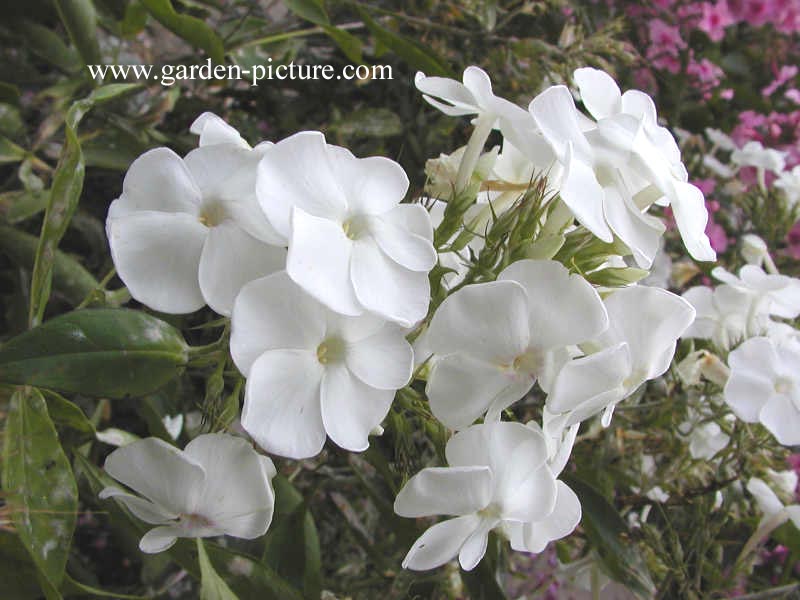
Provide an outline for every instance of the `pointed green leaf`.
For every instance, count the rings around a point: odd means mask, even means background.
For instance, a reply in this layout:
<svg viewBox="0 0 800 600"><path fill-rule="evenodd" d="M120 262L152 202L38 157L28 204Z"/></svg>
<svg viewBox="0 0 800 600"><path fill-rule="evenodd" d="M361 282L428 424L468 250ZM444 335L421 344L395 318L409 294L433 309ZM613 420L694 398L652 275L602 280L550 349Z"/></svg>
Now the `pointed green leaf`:
<svg viewBox="0 0 800 600"><path fill-rule="evenodd" d="M91 65L103 63L96 34L97 28L97 15L92 0L55 0L56 7L61 20L73 44L77 49L85 64Z"/></svg>
<svg viewBox="0 0 800 600"><path fill-rule="evenodd" d="M146 7L149 13L165 27L194 47L204 50L213 61L218 64L224 64L224 46L222 41L210 26L200 19L187 15L180 14L176 12L170 0L141 0L142 4Z"/></svg>
<svg viewBox="0 0 800 600"><path fill-rule="evenodd" d="M284 0L284 3L289 10L300 17L317 25L330 25L330 21L322 3L320 0Z"/></svg>
<svg viewBox="0 0 800 600"><path fill-rule="evenodd" d="M204 547L202 539L197 538L198 559L201 575L201 583L200 600L239 600L236 596L230 589L223 579L218 575L210 561Z"/></svg>
<svg viewBox="0 0 800 600"><path fill-rule="evenodd" d="M123 309L91 309L71 312L55 318L10 340L0 348L0 382L33 385L64 391L115 398L144 395L160 387L182 371L188 360L188 347L179 331L163 321L139 311Z"/></svg>
<svg viewBox="0 0 800 600"><path fill-rule="evenodd" d="M22 161L25 157L27 153L24 149L0 134L0 164L13 163Z"/></svg>
<svg viewBox="0 0 800 600"><path fill-rule="evenodd" d="M77 488L69 462L62 449L54 426L48 414L44 398L38 390L27 387L18 389L13 395L5 429L3 472L4 491L14 527L41 574L43 586L48 597L58 597L53 592L61 585L72 536L75 526L78 497Z"/></svg>

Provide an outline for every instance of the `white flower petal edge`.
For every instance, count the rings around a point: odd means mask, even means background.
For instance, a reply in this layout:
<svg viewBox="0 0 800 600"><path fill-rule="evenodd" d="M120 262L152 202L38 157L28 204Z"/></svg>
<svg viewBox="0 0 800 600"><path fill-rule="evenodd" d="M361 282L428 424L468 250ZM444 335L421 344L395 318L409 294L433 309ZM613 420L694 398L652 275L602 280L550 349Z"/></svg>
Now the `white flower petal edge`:
<svg viewBox="0 0 800 600"><path fill-rule="evenodd" d="M203 537L225 535L249 539L263 535L271 523L274 506L274 493L270 482L276 471L270 459L257 454L246 440L225 434L205 434L197 437L182 451L157 438L146 438L117 449L106 459L105 468L107 473L143 496L139 497L115 487L107 487L100 492L100 499L114 498L126 505L135 515L145 521L159 526L147 532L140 542L140 549L147 553L161 552L172 546L178 537Z"/></svg>
<svg viewBox="0 0 800 600"><path fill-rule="evenodd" d="M436 263L437 256L432 244L432 227L426 211L410 211L407 205L400 204L408 188L408 178L397 163L382 157L357 158L344 148L328 144L320 132L300 132L265 149L259 166L256 189L259 202L270 223L288 244L287 271L290 277L308 293L330 309L344 315L355 316L370 312L408 328L425 317L430 298L427 274Z"/></svg>
<svg viewBox="0 0 800 600"><path fill-rule="evenodd" d="M368 447L368 435L387 415L396 391L406 385L412 376L413 352L400 327L373 316L348 317L335 313L303 291L284 270L249 283L243 287L235 302L232 317L231 354L237 366L247 379L242 417L242 426L261 447L270 452L295 459L308 458L320 452L328 435L337 445L351 451L363 451Z"/></svg>
<svg viewBox="0 0 800 600"><path fill-rule="evenodd" d="M471 570L483 559L489 532L496 529L511 535L513 546L518 549L543 548L549 541L562 537L572 531L580 518L580 506L571 490L556 480L556 475L547 460L547 442L538 426L498 421L470 427L454 435L447 444L446 453L450 466L424 469L409 480L399 493L395 502L395 512L401 516L418 517L439 514L456 515L456 518L433 525L413 545L403 562L404 569L423 570L435 568L458 556L462 569Z"/></svg>

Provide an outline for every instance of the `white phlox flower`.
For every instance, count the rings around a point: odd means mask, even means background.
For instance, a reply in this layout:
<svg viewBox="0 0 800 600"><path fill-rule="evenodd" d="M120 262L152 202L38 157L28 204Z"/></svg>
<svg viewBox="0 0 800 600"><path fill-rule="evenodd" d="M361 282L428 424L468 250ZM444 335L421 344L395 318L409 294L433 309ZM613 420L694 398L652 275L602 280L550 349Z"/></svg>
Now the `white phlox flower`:
<svg viewBox="0 0 800 600"><path fill-rule="evenodd" d="M800 165L796 165L789 171L781 171L777 179L774 183L774 186L783 190L790 208L795 206L800 200Z"/></svg>
<svg viewBox="0 0 800 600"><path fill-rule="evenodd" d="M273 517L274 497L271 480L277 474L270 458L257 454L246 440L226 434L203 434L190 441L182 451L157 438L146 438L117 449L106 458L105 472L140 495L136 495L118 487L106 487L100 493L100 498L114 498L123 504L139 519L157 526L143 535L139 547L145 553L157 553L170 548L179 537L204 537L226 535L247 539L256 538L266 533Z"/></svg>
<svg viewBox="0 0 800 600"><path fill-rule="evenodd" d="M781 444L790 446L800 444L800 345L792 343L778 343L767 337L754 337L747 340L729 354L728 363L731 373L724 390L725 401L739 418L748 423L761 422Z"/></svg>
<svg viewBox="0 0 800 600"><path fill-rule="evenodd" d="M452 294L439 306L426 333L427 348L435 355L426 390L434 416L450 428L459 429L466 427L488 411L490 419L527 393L538 378L541 387L546 390L560 366L571 358L573 346L596 337L607 328L608 319L603 304L594 288L581 276L572 274L560 263L548 260L522 260L508 266L494 282L468 285Z"/></svg>
<svg viewBox="0 0 800 600"><path fill-rule="evenodd" d="M462 569L471 570L479 563L485 552L490 531L531 524L537 530L532 534L537 542L550 536L570 533L562 525L575 521L574 508L566 499L572 491L564 492L563 510L565 514L555 513L559 496L567 487L559 484L547 462L547 446L542 432L536 428L509 422L494 422L473 426L454 435L448 442L446 448L447 467L426 468L411 478L399 492L394 504L394 511L400 516L414 518L438 515L450 515L455 517L432 526L414 543L403 562L403 568L426 571L444 564L457 556Z"/></svg>
<svg viewBox="0 0 800 600"><path fill-rule="evenodd" d="M753 297L746 292L725 284L713 288L706 286L691 287L681 296L693 305L696 311L696 319L683 335L687 338L709 339L720 349L727 350L747 336L749 321L751 330L761 331L768 316L750 310Z"/></svg>
<svg viewBox="0 0 800 600"><path fill-rule="evenodd" d="M690 455L697 460L704 460L709 461L719 452L728 446L730 438L721 428L718 423L711 421L705 423L695 424L688 435L689 449Z"/></svg>
<svg viewBox="0 0 800 600"><path fill-rule="evenodd" d="M553 415L560 415L560 427L567 427L603 411L602 424L608 427L616 404L632 394L640 385L663 374L670 366L678 340L693 321L695 312L691 305L682 298L663 289L643 286L633 286L616 290L603 300L609 319L609 327L591 342L581 344L581 348L588 355L565 363L557 375L546 401L546 410Z"/></svg>
<svg viewBox="0 0 800 600"><path fill-rule="evenodd" d="M731 155L731 161L741 167L754 167L761 170L768 170L776 173L780 173L784 170L786 153L778 150L765 148L759 141L753 140L749 140L743 147L735 149Z"/></svg>
<svg viewBox="0 0 800 600"><path fill-rule="evenodd" d="M338 445L350 451L361 451L368 448L368 435L384 418L388 412L396 391L408 383L412 374L413 352L400 327L371 315L348 317L335 313L307 294L283 271L247 284L237 297L232 317L231 352L234 362L247 379L241 422L243 427L262 448L271 453L296 459L311 457L321 452L327 435Z"/></svg>
<svg viewBox="0 0 800 600"><path fill-rule="evenodd" d="M765 523L770 522L773 528L791 519L796 528L800 529L800 505L796 504L786 505L764 481L757 477L752 477L748 482L746 488L754 498L760 511L764 514L760 527L763 527Z"/></svg>
<svg viewBox="0 0 800 600"><path fill-rule="evenodd" d="M602 240L610 243L615 235L627 245L640 266L648 269L657 251L660 238L665 229L661 220L645 212L654 201L671 205L680 233L689 252L698 260L714 260L715 254L704 231L708 217L702 193L690 183L676 143L669 132L657 124L655 107L649 96L634 89L622 94L613 79L602 71L586 68L575 71L575 78L585 105L597 122L592 123L578 111L569 90L564 86L554 86L541 93L531 102L530 111L563 168L559 189L561 198L580 222Z"/></svg>
<svg viewBox="0 0 800 600"><path fill-rule="evenodd" d="M207 304L218 313L229 316L237 291L248 281L284 268L286 251L257 204L255 193L256 168L266 144L250 149L232 128L210 113L203 113L193 125L193 130L200 132L201 146L182 159L169 148L156 148L145 153L134 161L125 176L122 195L110 204L106 225L111 254L118 274L135 299L155 310L176 314L192 312Z"/></svg>
<svg viewBox="0 0 800 600"><path fill-rule="evenodd" d="M437 256L432 244L432 229L428 212L420 204L400 204L408 188L408 178L400 165L384 157L357 158L344 148L326 143L322 133L306 131L291 136L266 149L258 167L257 188L258 199L267 218L288 246L287 271L290 277L307 292L334 311L353 317L369 311L408 327L423 319L431 297L427 272L436 264Z"/></svg>

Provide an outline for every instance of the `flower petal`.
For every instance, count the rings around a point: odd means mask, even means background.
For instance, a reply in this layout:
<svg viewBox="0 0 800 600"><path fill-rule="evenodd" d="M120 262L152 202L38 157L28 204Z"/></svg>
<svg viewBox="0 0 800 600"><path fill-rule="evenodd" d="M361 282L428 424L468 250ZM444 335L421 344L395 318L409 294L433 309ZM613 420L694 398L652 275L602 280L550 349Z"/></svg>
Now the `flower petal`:
<svg viewBox="0 0 800 600"><path fill-rule="evenodd" d="M398 227L406 230L431 242L433 241L433 229L430 215L428 211L422 204L416 203L402 204L395 207L390 211L381 215L381 219L385 222L390 223Z"/></svg>
<svg viewBox="0 0 800 600"><path fill-rule="evenodd" d="M579 89L582 101L589 112L595 119L600 119L610 117L620 112L622 108L622 98L620 90L614 79L602 70L588 67L574 70L574 79Z"/></svg>
<svg viewBox="0 0 800 600"><path fill-rule="evenodd" d="M322 377L322 367L313 352L300 350L269 350L253 363L246 385L245 398L241 418L242 426L261 447L268 452L295 459L307 458L318 454L322 449L326 437L322 419L320 400L320 384Z"/></svg>
<svg viewBox="0 0 800 600"><path fill-rule="evenodd" d="M535 260L527 259L513 263L499 274L498 281L515 281L526 291L529 328L531 335L530 343L539 348L550 349L579 343L594 338L609 326L606 310L596 290L580 275L571 273L560 263L550 260Z"/></svg>
<svg viewBox="0 0 800 600"><path fill-rule="evenodd" d="M198 281L199 261L208 229L193 216L182 213L168 213L144 211L118 218L108 219L107 231L111 253L118 274L135 299L155 310L167 313L178 314L194 312L205 304Z"/></svg>
<svg viewBox="0 0 800 600"><path fill-rule="evenodd" d="M544 519L534 522L525 524L523 532L526 551L536 553L542 552L549 542L560 539L570 534L576 528L582 517L582 509L579 499L571 489L563 482L557 480L557 499L553 512Z"/></svg>
<svg viewBox="0 0 800 600"><path fill-rule="evenodd" d="M626 190L620 190L618 186L612 185L604 188L605 195L603 204L604 214L608 224L619 239L627 245L638 265L646 269L650 268L660 245L661 237L665 229L664 225L659 219L641 212L633 203Z"/></svg>
<svg viewBox="0 0 800 600"><path fill-rule="evenodd" d="M612 243L613 235L606 222L603 210L605 191L598 181L594 171L590 163L582 161L576 154L571 143L565 149L564 169L559 191L560 197L578 221L604 242Z"/></svg>
<svg viewBox="0 0 800 600"><path fill-rule="evenodd" d="M335 175L347 204L347 215L378 215L390 211L402 201L408 189L409 182L406 174L399 164L387 158L377 156L357 159L349 150L338 146L328 145L327 149L332 171Z"/></svg>
<svg viewBox="0 0 800 600"><path fill-rule="evenodd" d="M466 286L447 297L438 308L427 331L429 348L435 353L442 355L465 352L477 358L499 365L509 363L527 348L529 341L529 317L528 300L523 286L514 281L498 281Z"/></svg>
<svg viewBox="0 0 800 600"><path fill-rule="evenodd" d="M123 504L138 518L150 524L167 524L178 518L179 514L170 512L148 500L139 497L124 491L120 488L112 487L106 487L98 495L100 499L114 498Z"/></svg>
<svg viewBox="0 0 800 600"><path fill-rule="evenodd" d="M185 532L178 527L170 526L160 526L148 531L140 540L139 547L142 552L150 554L158 553L166 550L172 547L177 540L177 537L181 537Z"/></svg>
<svg viewBox="0 0 800 600"><path fill-rule="evenodd" d="M697 187L689 183L677 181L673 183L675 193L670 198L670 203L677 226L685 246L693 258L700 261L716 261L716 254L711 245L705 230L708 219L708 215L703 194Z"/></svg>
<svg viewBox="0 0 800 600"><path fill-rule="evenodd" d="M210 307L218 313L230 317L236 296L246 283L284 269L286 258L286 250L281 247L268 245L254 238L232 221L228 220L210 229L201 255L199 269L199 283L204 298Z"/></svg>
<svg viewBox="0 0 800 600"><path fill-rule="evenodd" d="M410 327L425 317L430 300L430 285L427 273L411 271L399 265L384 254L371 238L362 238L356 242L353 248L350 273L358 302L366 309L405 327Z"/></svg>
<svg viewBox="0 0 800 600"><path fill-rule="evenodd" d="M532 387L534 380L529 377L522 378L514 372L507 372L496 366L464 354L450 354L435 361L430 373L426 389L433 415L447 426L454 429L462 429L470 425L493 405L500 411L522 397Z"/></svg>
<svg viewBox="0 0 800 600"><path fill-rule="evenodd" d="M588 143L581 129L578 118L578 112L571 94L565 85L557 85L547 89L535 97L530 104L529 109L542 133L553 148L559 159L568 164L572 161L565 160L570 142L573 147L574 157L577 162L585 161L592 153ZM590 193L593 188L584 188L583 193Z"/></svg>
<svg viewBox="0 0 800 600"><path fill-rule="evenodd" d="M430 527L416 540L404 559L402 564L403 568L420 571L432 569L441 566L457 556L461 547L480 524L481 519L476 515L468 515L444 521Z"/></svg>
<svg viewBox="0 0 800 600"><path fill-rule="evenodd" d="M394 390L380 390L366 385L351 373L344 364L326 366L320 390L323 423L328 436L340 447L355 452L366 450L369 445L368 435L386 417L394 397Z"/></svg>
<svg viewBox="0 0 800 600"><path fill-rule="evenodd" d="M437 254L431 242L424 237L412 233L406 229L401 228L380 217L371 219L370 229L373 236L378 245L384 253L401 266L413 271L429 272L438 261Z"/></svg>
<svg viewBox="0 0 800 600"><path fill-rule="evenodd" d="M193 512L203 490L205 475L204 469L180 450L157 438L152 437L136 441L117 449L106 458L104 469L112 477L145 497L166 513L176 515L188 512Z"/></svg>
<svg viewBox="0 0 800 600"><path fill-rule="evenodd" d="M287 239L290 235L290 220L293 208L297 207L309 214L320 218L343 219L346 211L346 200L343 195L336 175L332 169L324 136L321 132L303 131L287 138L263 150L263 157L258 167L256 190L258 200L267 218L276 231Z"/></svg>
<svg viewBox="0 0 800 600"><path fill-rule="evenodd" d="M201 435L188 442L184 452L202 465L206 472L205 486L198 512L208 518L228 535L246 539L252 539L263 535L267 530L272 519L275 499L271 484L263 468L262 459L266 458L259 455L245 439L218 433Z"/></svg>
<svg viewBox="0 0 800 600"><path fill-rule="evenodd" d="M780 444L787 446L800 445L800 409L790 396L786 394L776 394L769 399L760 411L759 420L775 437Z"/></svg>
<svg viewBox="0 0 800 600"><path fill-rule="evenodd" d="M436 467L424 469L409 479L398 494L394 503L394 510L397 515L411 518L435 515L464 515L477 512L488 505L492 496L492 474L489 466L462 466L458 467Z"/></svg>
<svg viewBox="0 0 800 600"><path fill-rule="evenodd" d="M481 522L478 527L467 540L463 544L459 553L459 564L463 570L469 571L476 567L485 554L488 543L489 532L499 524L499 520L484 518Z"/></svg>
<svg viewBox="0 0 800 600"><path fill-rule="evenodd" d="M334 221L314 216L299 208L294 208L292 215L292 222L286 270L292 279L309 294L334 311L343 315L356 316L364 312L354 292L351 277L351 264L353 252L353 241L346 236L341 226Z"/></svg>
<svg viewBox="0 0 800 600"><path fill-rule="evenodd" d="M407 385L411 377L414 362L413 351L410 344L406 340L401 329L391 324L387 324L373 335L348 345L345 359L348 369L362 381L371 387L384 390L396 390Z"/></svg>
<svg viewBox="0 0 800 600"><path fill-rule="evenodd" d="M249 145L241 136L238 131L214 113L206 111L196 118L190 127L190 132L199 136L199 146L202 147L217 144L232 144L240 147L249 149Z"/></svg>
<svg viewBox="0 0 800 600"><path fill-rule="evenodd" d="M144 153L131 164L123 182L123 194L109 206L108 218L117 218L140 211L154 211L172 213L185 213L194 215L198 213L201 195L184 161L169 148L156 148Z"/></svg>
<svg viewBox="0 0 800 600"><path fill-rule="evenodd" d="M235 301L231 322L232 330L230 345L231 354L239 370L247 377L254 362L267 350L292 349L314 351L324 338L326 330L326 309L308 295L282 271L246 284L241 290Z"/></svg>

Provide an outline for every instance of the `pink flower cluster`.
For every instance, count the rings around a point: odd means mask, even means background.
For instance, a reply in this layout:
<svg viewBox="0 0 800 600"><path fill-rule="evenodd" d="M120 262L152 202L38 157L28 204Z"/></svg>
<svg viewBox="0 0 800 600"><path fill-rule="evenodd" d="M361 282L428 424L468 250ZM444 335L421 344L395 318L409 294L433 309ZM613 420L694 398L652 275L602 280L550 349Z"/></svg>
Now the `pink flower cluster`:
<svg viewBox="0 0 800 600"><path fill-rule="evenodd" d="M773 111L766 115L758 113L752 110L745 110L738 115L739 122L730 135L735 143L741 147L748 141L753 140L761 142L764 147L777 149L787 152L786 161L786 168L789 169L800 163L800 110L784 113Z"/></svg>

